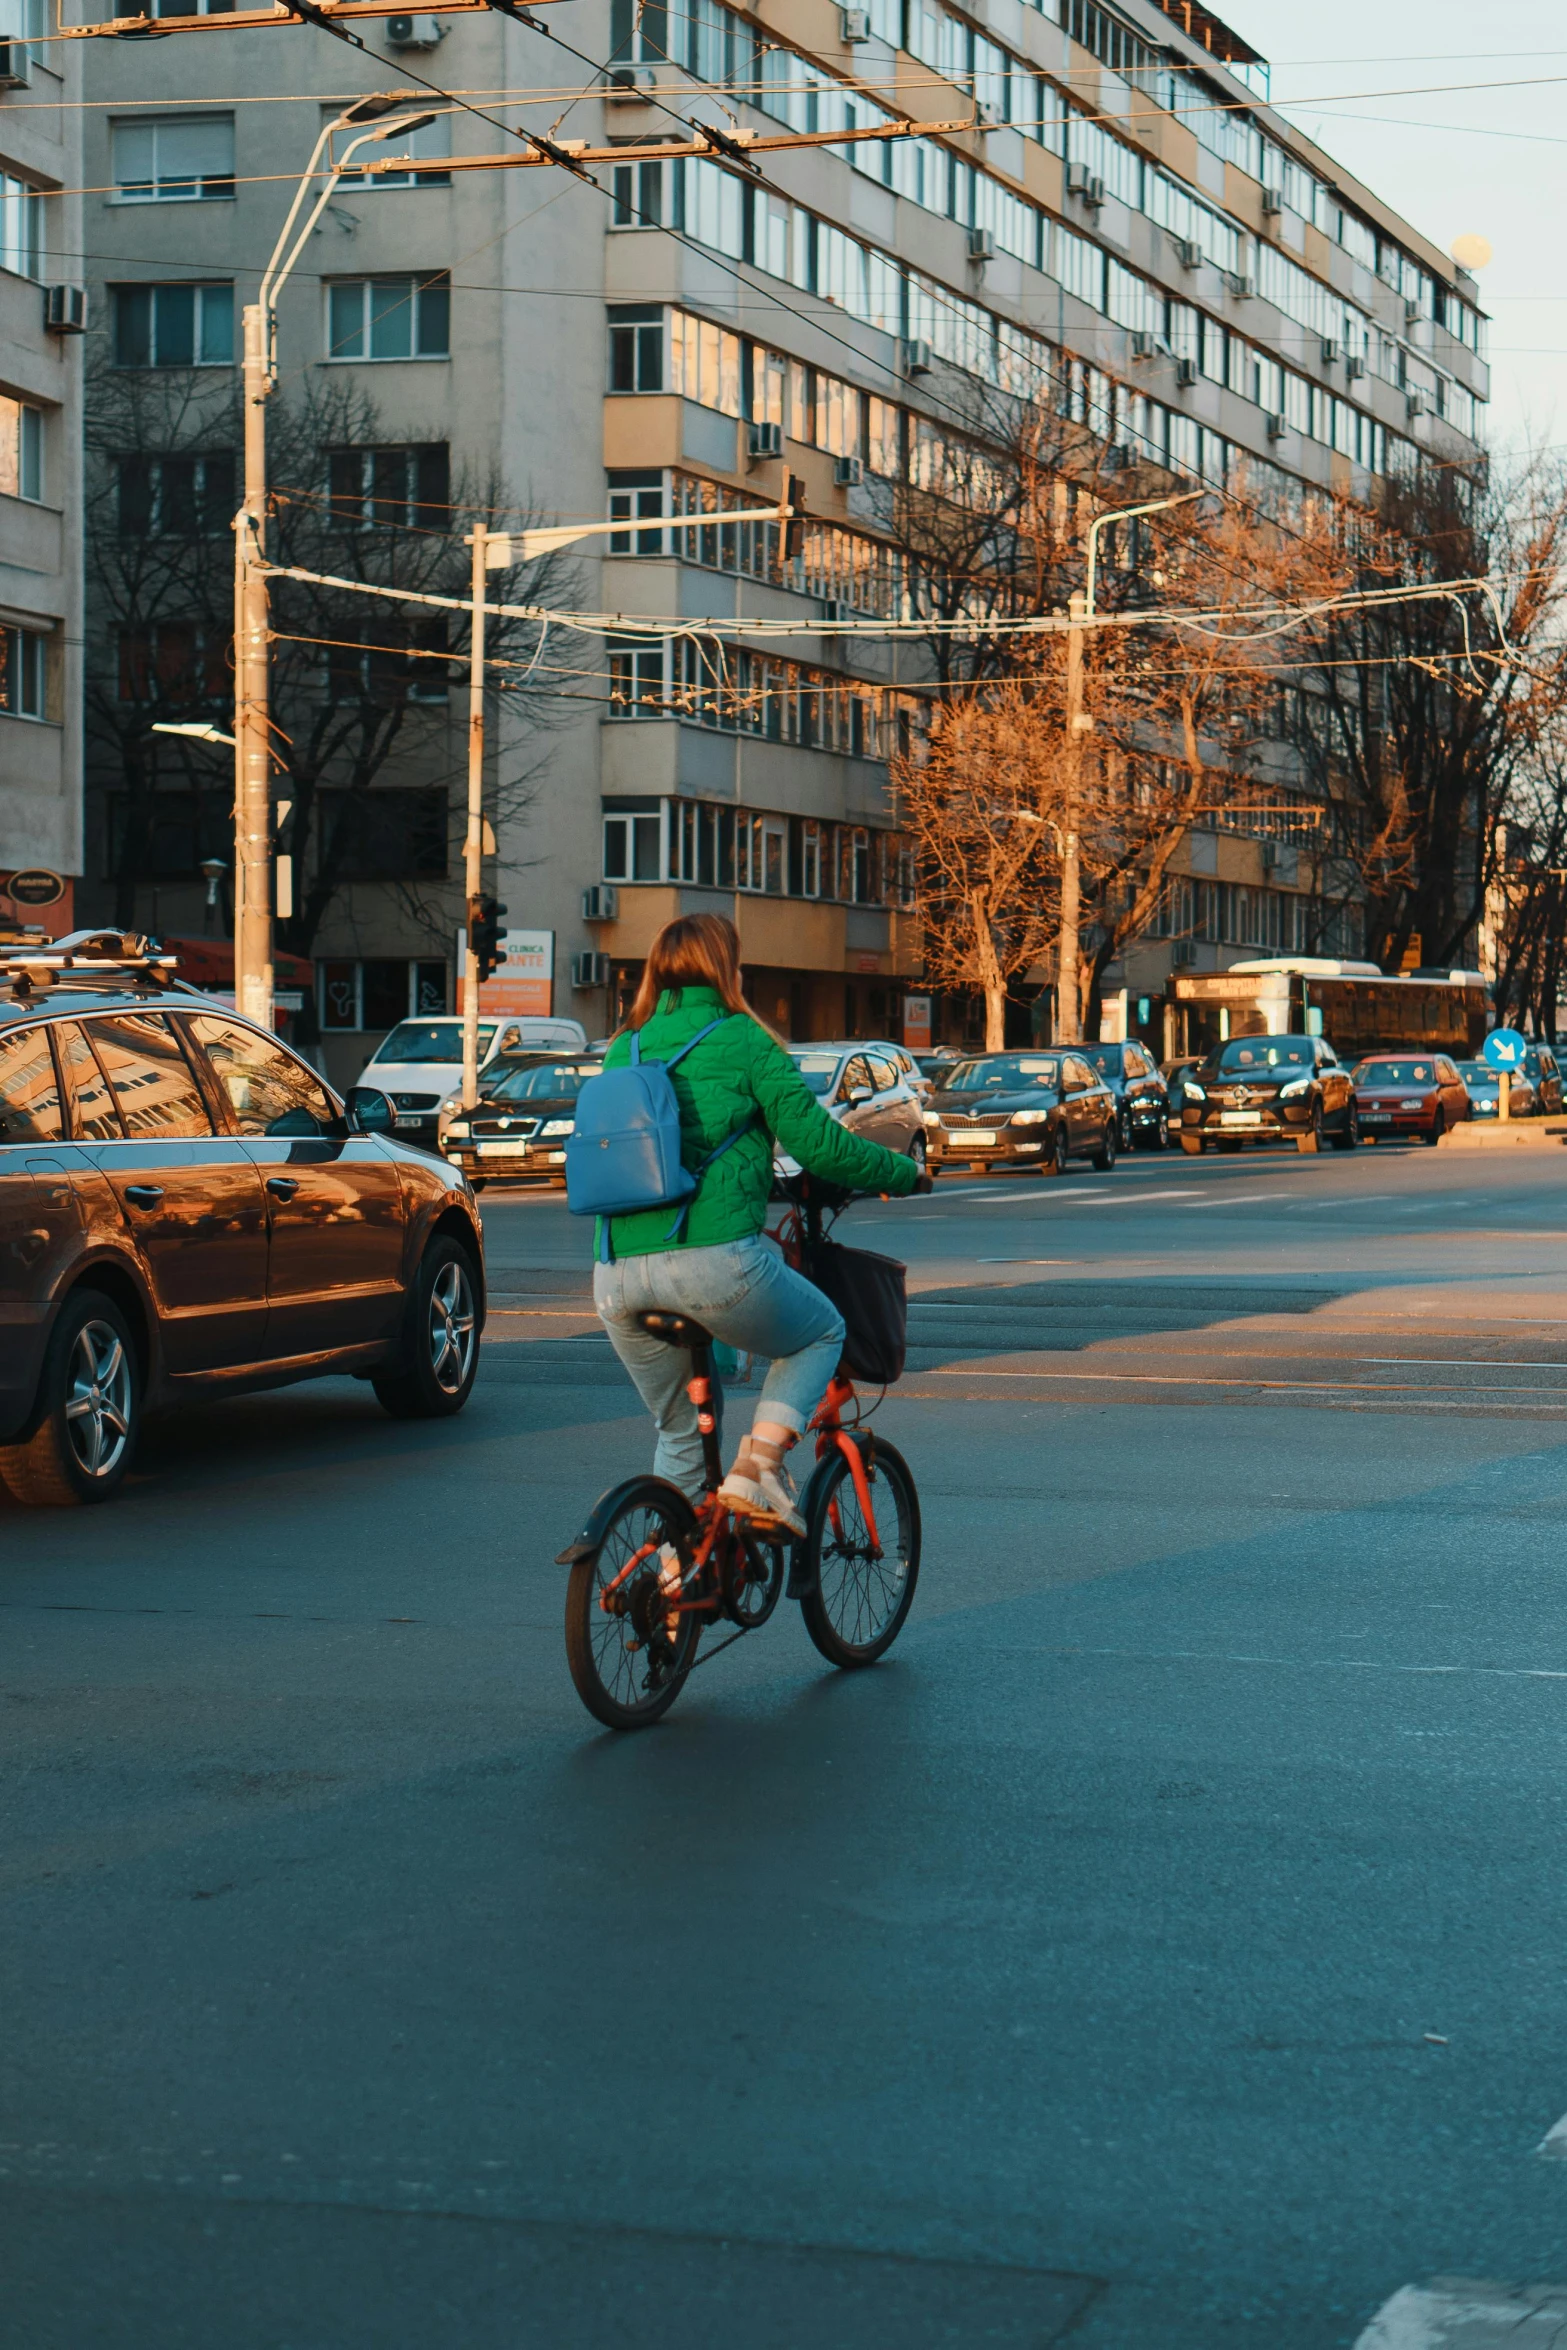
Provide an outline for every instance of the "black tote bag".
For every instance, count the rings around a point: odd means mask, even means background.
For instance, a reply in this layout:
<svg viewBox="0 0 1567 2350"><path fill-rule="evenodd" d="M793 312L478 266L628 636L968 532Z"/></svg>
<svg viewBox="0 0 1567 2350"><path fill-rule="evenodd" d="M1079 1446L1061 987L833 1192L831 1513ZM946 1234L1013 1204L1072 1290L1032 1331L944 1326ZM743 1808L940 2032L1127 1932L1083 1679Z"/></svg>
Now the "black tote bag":
<svg viewBox="0 0 1567 2350"><path fill-rule="evenodd" d="M852 1378L873 1385L891 1385L901 1377L905 1363L907 1339L906 1267L901 1263L878 1254L824 1240L806 1247L802 1269L807 1277L828 1296L843 1316L846 1334L842 1362Z"/></svg>

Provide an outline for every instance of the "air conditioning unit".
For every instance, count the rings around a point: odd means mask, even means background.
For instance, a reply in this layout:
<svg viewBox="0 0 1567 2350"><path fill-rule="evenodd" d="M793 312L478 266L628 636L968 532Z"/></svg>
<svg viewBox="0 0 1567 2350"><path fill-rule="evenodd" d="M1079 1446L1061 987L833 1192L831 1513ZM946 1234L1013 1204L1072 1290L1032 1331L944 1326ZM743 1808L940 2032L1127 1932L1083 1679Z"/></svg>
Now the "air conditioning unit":
<svg viewBox="0 0 1567 2350"><path fill-rule="evenodd" d="M1185 357L1177 359L1175 372L1177 384L1183 388L1189 388L1195 385L1198 379L1198 368L1195 360Z"/></svg>
<svg viewBox="0 0 1567 2350"><path fill-rule="evenodd" d="M1077 197L1088 207L1096 209L1103 205L1105 198L1104 179L1091 173L1085 164L1073 163L1068 166L1066 178L1067 192Z"/></svg>
<svg viewBox="0 0 1567 2350"><path fill-rule="evenodd" d="M1257 290L1256 280L1252 276L1238 272L1231 272L1226 274L1229 293L1236 299L1250 299L1255 297Z"/></svg>
<svg viewBox="0 0 1567 2350"><path fill-rule="evenodd" d="M905 341L902 351L902 373L911 379L930 374L933 364L933 356L930 343L922 338Z"/></svg>
<svg viewBox="0 0 1567 2350"><path fill-rule="evenodd" d="M968 232L967 245L968 258L971 262L981 264L987 263L995 257L996 245L993 232L987 228L973 228Z"/></svg>
<svg viewBox="0 0 1567 2350"><path fill-rule="evenodd" d="M605 987L610 983L612 972L611 958L607 954L596 951L583 951L572 955L570 959L570 984L575 990L590 990Z"/></svg>
<svg viewBox="0 0 1567 2350"><path fill-rule="evenodd" d="M23 40L12 39L0 43L0 88L24 88L30 85L32 66L29 44Z"/></svg>
<svg viewBox="0 0 1567 2350"><path fill-rule="evenodd" d="M783 452L782 426L774 421L751 422L748 429L748 453L752 459L771 459L781 457Z"/></svg>
<svg viewBox="0 0 1567 2350"><path fill-rule="evenodd" d="M581 912L584 923L594 923L615 920L618 913L618 892L614 885L601 884L586 887L581 894Z"/></svg>
<svg viewBox="0 0 1567 2350"><path fill-rule="evenodd" d="M44 288L44 324L47 331L58 334L76 334L85 332L87 321L87 290L83 285L63 283Z"/></svg>
<svg viewBox="0 0 1567 2350"><path fill-rule="evenodd" d="M1267 412L1263 418L1268 438L1275 441L1282 439L1288 430L1287 418L1283 412Z"/></svg>
<svg viewBox="0 0 1567 2350"><path fill-rule="evenodd" d="M1341 358L1341 346L1335 338L1323 337L1321 343L1320 350L1321 362L1324 367L1331 367Z"/></svg>
<svg viewBox="0 0 1567 2350"><path fill-rule="evenodd" d="M643 104L654 89L654 76L650 69L627 66L614 66L607 70L604 83L606 103L612 105Z"/></svg>
<svg viewBox="0 0 1567 2350"><path fill-rule="evenodd" d="M858 488L863 480L863 464L861 459L854 455L839 455L834 462L834 482L840 488Z"/></svg>
<svg viewBox="0 0 1567 2350"><path fill-rule="evenodd" d="M873 36L869 9L862 8L844 8L841 13L842 39L845 45L857 45L869 41Z"/></svg>
<svg viewBox="0 0 1567 2350"><path fill-rule="evenodd" d="M1367 371L1365 359L1359 355L1350 354L1345 361L1345 373L1347 381L1356 381L1364 378Z"/></svg>
<svg viewBox="0 0 1567 2350"><path fill-rule="evenodd" d="M434 50L446 36L450 28L438 15L398 14L387 17L385 39L389 47L401 50Z"/></svg>
<svg viewBox="0 0 1567 2350"><path fill-rule="evenodd" d="M1421 314L1421 307L1417 297L1404 297L1404 310L1406 325L1413 325L1419 318Z"/></svg>
<svg viewBox="0 0 1567 2350"><path fill-rule="evenodd" d="M1428 396L1423 390L1413 389L1406 392L1406 414L1411 421L1420 418L1430 413L1430 402Z"/></svg>
<svg viewBox="0 0 1567 2350"><path fill-rule="evenodd" d="M1265 187L1262 192L1261 203L1262 215L1267 218L1275 218L1281 215L1285 208L1284 196L1281 189Z"/></svg>
<svg viewBox="0 0 1567 2350"><path fill-rule="evenodd" d="M1174 244L1175 255L1182 267L1188 270L1196 270L1201 264L1203 257L1203 250L1200 243L1193 239L1175 239Z"/></svg>

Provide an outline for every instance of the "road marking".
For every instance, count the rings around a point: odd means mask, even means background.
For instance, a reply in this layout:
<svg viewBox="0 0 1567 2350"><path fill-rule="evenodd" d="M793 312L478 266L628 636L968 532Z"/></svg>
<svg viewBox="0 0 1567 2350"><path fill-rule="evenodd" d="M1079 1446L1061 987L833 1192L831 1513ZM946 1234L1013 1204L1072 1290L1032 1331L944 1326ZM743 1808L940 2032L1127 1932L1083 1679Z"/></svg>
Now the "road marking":
<svg viewBox="0 0 1567 2350"><path fill-rule="evenodd" d="M1522 1395L1537 1392L1567 1397L1567 1388L1520 1383L1500 1386L1448 1383L1365 1383L1267 1379L1206 1378L1180 1374L1117 1374L1085 1371L997 1370L973 1363L935 1367L915 1376L1010 1379L1080 1383L1179 1385L1291 1392L1350 1392L1393 1395L1404 1394Z"/></svg>
<svg viewBox="0 0 1567 2350"><path fill-rule="evenodd" d="M1294 1196L1281 1190L1259 1194L1255 1193L1240 1201L1223 1200L1188 1200L1187 1205L1194 1207L1209 1207L1221 1205L1253 1204L1258 1201L1267 1201Z"/></svg>
<svg viewBox="0 0 1567 2350"><path fill-rule="evenodd" d="M1180 1662L1295 1670L1360 1671L1423 1677L1519 1678L1567 1682L1567 1669L1503 1667L1462 1663L1429 1663L1328 1656L1288 1656L1269 1653L1147 1650L1081 1645L1050 1645L1035 1648L1029 1652L1062 1658L1084 1657L1103 1660L1153 1663Z"/></svg>
<svg viewBox="0 0 1567 2350"><path fill-rule="evenodd" d="M1185 1199L1187 1195L1184 1189L1168 1189L1121 1197L1093 1192L1080 1192L1069 1196L1085 1204L1097 1204L1117 1206L1142 1205L1148 1200ZM1059 1198L1069 1195L1056 1194Z"/></svg>
<svg viewBox="0 0 1567 2350"><path fill-rule="evenodd" d="M1538 2154L1549 2159L1567 2161L1567 2116L1564 2116L1547 2134L1536 2150Z"/></svg>
<svg viewBox="0 0 1567 2350"><path fill-rule="evenodd" d="M974 1261L984 1264L1008 1264L1058 1266L1075 1264L1082 1261L1071 1259L1043 1259L1024 1257L981 1257Z"/></svg>
<svg viewBox="0 0 1567 2350"><path fill-rule="evenodd" d="M1505 2350L1557 2350L1567 2323L1567 2287L1533 2284L1516 2288L1503 2283L1444 2277L1427 2286L1406 2286L1385 2303L1358 2338L1353 2350Z"/></svg>

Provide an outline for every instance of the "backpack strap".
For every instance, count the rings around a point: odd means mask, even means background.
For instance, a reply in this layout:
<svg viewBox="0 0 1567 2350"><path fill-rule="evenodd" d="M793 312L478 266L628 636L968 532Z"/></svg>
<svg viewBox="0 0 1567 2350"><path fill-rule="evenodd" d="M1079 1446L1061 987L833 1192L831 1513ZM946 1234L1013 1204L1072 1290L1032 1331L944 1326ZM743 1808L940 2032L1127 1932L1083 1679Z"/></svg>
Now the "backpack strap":
<svg viewBox="0 0 1567 2350"><path fill-rule="evenodd" d="M671 1069L701 1042L718 1028L726 1024L729 1019L738 1016L726 1014L705 1026L663 1063L666 1069Z"/></svg>
<svg viewBox="0 0 1567 2350"><path fill-rule="evenodd" d="M751 1113L702 1159L698 1167L692 1171L694 1179L692 1191L681 1204L674 1221L665 1235L666 1240L683 1238L687 1219L703 1178L713 1163L749 1132L759 1119L759 1112L753 1108Z"/></svg>

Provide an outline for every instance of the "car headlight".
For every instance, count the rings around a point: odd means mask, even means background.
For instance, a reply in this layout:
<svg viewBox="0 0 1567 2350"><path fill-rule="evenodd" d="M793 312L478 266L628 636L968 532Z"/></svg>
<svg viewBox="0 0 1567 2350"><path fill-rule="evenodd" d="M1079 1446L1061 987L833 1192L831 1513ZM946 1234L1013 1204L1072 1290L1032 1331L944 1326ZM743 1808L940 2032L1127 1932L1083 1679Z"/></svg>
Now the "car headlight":
<svg viewBox="0 0 1567 2350"><path fill-rule="evenodd" d="M574 1130L574 1118L546 1120L541 1131L544 1137L557 1137L571 1134Z"/></svg>
<svg viewBox="0 0 1567 2350"><path fill-rule="evenodd" d="M1303 1077L1290 1082L1281 1088L1279 1098L1285 1100L1297 1098L1309 1090L1311 1079Z"/></svg>
<svg viewBox="0 0 1567 2350"><path fill-rule="evenodd" d="M924 1110L921 1114L923 1123L927 1126L940 1127L942 1123L941 1115L933 1110Z"/></svg>
<svg viewBox="0 0 1567 2350"><path fill-rule="evenodd" d="M1025 1109L1012 1114L1010 1123L1015 1126L1031 1126L1046 1123L1050 1115L1050 1111L1037 1109Z"/></svg>
<svg viewBox="0 0 1567 2350"><path fill-rule="evenodd" d="M1194 1080L1188 1078L1183 1080L1182 1089L1184 1098L1189 1100L1202 1101L1207 1098L1205 1089Z"/></svg>
<svg viewBox="0 0 1567 2350"><path fill-rule="evenodd" d="M448 1139L467 1139L471 1133L470 1123L466 1121L454 1121L446 1129Z"/></svg>

